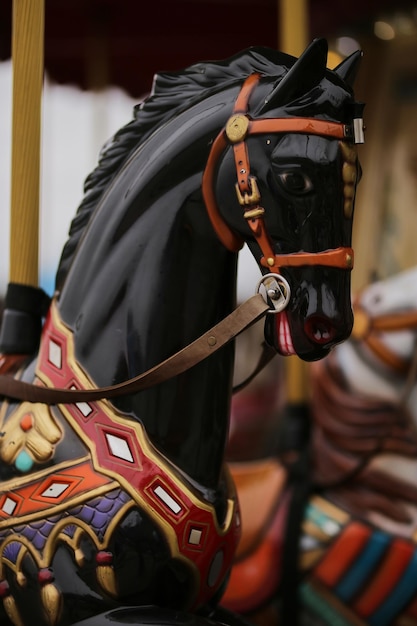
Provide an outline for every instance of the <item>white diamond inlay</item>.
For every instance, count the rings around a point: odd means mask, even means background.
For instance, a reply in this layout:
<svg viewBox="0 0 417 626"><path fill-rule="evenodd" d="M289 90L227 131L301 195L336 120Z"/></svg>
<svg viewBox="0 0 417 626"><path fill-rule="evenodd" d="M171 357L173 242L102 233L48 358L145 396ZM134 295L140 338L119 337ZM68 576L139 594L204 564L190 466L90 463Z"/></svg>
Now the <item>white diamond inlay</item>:
<svg viewBox="0 0 417 626"><path fill-rule="evenodd" d="M177 514L181 511L181 507L178 502L171 497L168 493L163 487L159 485L154 489L154 493L176 514Z"/></svg>
<svg viewBox="0 0 417 626"><path fill-rule="evenodd" d="M86 417L91 414L91 413L93 410L91 406L88 403L84 402L78 402L80 403L76 403L77 408L78 408L84 417Z"/></svg>
<svg viewBox="0 0 417 626"><path fill-rule="evenodd" d="M48 358L50 362L56 367L60 370L62 367L62 353L61 346L52 340L50 340L49 343Z"/></svg>
<svg viewBox="0 0 417 626"><path fill-rule="evenodd" d="M190 532L189 539L189 543L195 545L199 545L201 541L202 533L202 531L198 529L192 528Z"/></svg>
<svg viewBox="0 0 417 626"><path fill-rule="evenodd" d="M17 505L17 503L12 499L8 497L6 497L5 501L2 507L2 511L7 514L12 515Z"/></svg>
<svg viewBox="0 0 417 626"><path fill-rule="evenodd" d="M47 497L56 498L60 496L69 486L69 483L60 483L56 482L58 483L53 483L46 489L41 493L42 496Z"/></svg>
<svg viewBox="0 0 417 626"><path fill-rule="evenodd" d="M86 402L77 402L76 405L77 407L84 417L86 417L91 414L93 410L91 406ZM76 389L78 388L73 385L71 387L72 390L78 390Z"/></svg>
<svg viewBox="0 0 417 626"><path fill-rule="evenodd" d="M126 440L124 439L108 433L106 433L106 437L111 453L115 456L130 462L134 461L131 451L128 444Z"/></svg>

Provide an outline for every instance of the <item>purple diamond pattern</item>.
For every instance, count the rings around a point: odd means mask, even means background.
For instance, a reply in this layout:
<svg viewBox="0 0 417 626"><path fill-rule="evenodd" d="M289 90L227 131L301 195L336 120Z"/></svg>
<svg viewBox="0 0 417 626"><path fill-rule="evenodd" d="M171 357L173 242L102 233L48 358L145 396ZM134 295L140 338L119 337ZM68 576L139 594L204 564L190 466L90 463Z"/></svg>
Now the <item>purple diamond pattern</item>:
<svg viewBox="0 0 417 626"><path fill-rule="evenodd" d="M57 522L69 516L78 518L91 526L99 540L102 541L106 531L110 522L121 508L131 499L127 493L119 489L116 489L104 495L96 498L91 501L63 512L55 516L23 525L18 525L13 528L4 529L0 534L0 543L7 537L16 534L20 534L30 542L41 552L44 548L51 532ZM7 548L10 561L14 563L17 556L18 548L21 544L17 542L12 542ZM64 530L68 536L72 536L75 531L76 525L71 524Z"/></svg>

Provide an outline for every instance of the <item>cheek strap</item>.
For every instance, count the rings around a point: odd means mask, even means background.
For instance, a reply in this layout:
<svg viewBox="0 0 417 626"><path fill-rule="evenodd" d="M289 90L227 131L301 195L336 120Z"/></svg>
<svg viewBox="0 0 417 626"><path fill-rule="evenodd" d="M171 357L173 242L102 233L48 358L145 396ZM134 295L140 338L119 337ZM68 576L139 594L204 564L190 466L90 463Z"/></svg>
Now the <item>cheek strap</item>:
<svg viewBox="0 0 417 626"><path fill-rule="evenodd" d="M238 201L244 210L243 216L247 221L262 252L260 264L269 270L278 273L281 267L298 267L308 265L321 265L350 270L353 268L353 248L343 247L316 253L301 252L286 254L274 254L272 239L266 229L264 218L265 209L261 205L261 197L256 179L250 172L249 156L245 139L250 135L286 133L299 133L317 135L342 140L351 136L350 127L344 124L312 118L265 118L254 120L250 119L247 114L249 97L260 80L260 75L255 73L250 75L245 81L237 97L232 115L213 143L203 175L202 188L203 196L209 216L215 231L220 240L227 249L236 252L242 248L244 240L231 230L221 215L217 203L214 190L216 169L221 156L228 146L232 145L233 149L237 180L235 187Z"/></svg>

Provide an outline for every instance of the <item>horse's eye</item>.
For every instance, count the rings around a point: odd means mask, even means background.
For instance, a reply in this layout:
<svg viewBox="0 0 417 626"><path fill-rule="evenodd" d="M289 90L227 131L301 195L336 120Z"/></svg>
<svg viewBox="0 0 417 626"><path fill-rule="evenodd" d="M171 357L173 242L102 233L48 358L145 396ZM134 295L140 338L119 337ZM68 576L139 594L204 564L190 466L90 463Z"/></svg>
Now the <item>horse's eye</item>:
<svg viewBox="0 0 417 626"><path fill-rule="evenodd" d="M295 171L289 171L280 174L279 177L281 182L285 189L291 193L296 194L302 195L308 193L313 187L311 179L306 175L301 172Z"/></svg>

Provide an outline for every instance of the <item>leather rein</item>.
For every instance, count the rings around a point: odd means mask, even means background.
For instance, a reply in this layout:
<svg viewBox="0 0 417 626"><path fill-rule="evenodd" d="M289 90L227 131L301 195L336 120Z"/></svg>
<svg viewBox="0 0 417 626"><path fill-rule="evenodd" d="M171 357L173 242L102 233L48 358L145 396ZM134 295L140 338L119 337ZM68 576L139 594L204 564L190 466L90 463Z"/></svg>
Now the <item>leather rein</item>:
<svg viewBox="0 0 417 626"><path fill-rule="evenodd" d="M275 254L272 240L267 231L264 220L265 209L260 206L260 195L255 177L250 174L249 156L245 140L250 135L273 133L301 133L352 141L351 127L345 124L312 118L265 118L253 120L247 114L249 97L260 80L260 74L252 74L246 79L236 100L232 115L213 143L203 175L202 186L203 196L210 219L217 235L227 249L237 252L245 242L229 228L219 212L215 195L214 183L217 164L224 151L231 144L233 148L237 178L236 191L239 203L245 209L244 215L262 252L260 264L271 272L279 273L281 267L315 265L321 265L351 270L353 266L353 250L349 246L315 253L302 252L286 254ZM186 371L224 346L270 311L270 306L259 293L241 305L215 326L183 349L149 370L133 378L115 385L94 389L83 390L51 388L25 382L8 375L0 375L0 395L16 400L53 405L108 399L141 391L163 382ZM253 373L234 390L239 390L254 378L276 353L272 348L264 345L258 364Z"/></svg>
<svg viewBox="0 0 417 626"><path fill-rule="evenodd" d="M270 308L261 295L257 294L246 301L220 322L186 347L147 371L126 381L110 386L93 389L76 390L72 389L50 388L28 383L7 375L0 376L0 395L16 400L52 405L94 401L102 399L109 399L124 395L141 391L163 382L186 371L206 358L227 344L254 323L266 315Z"/></svg>

